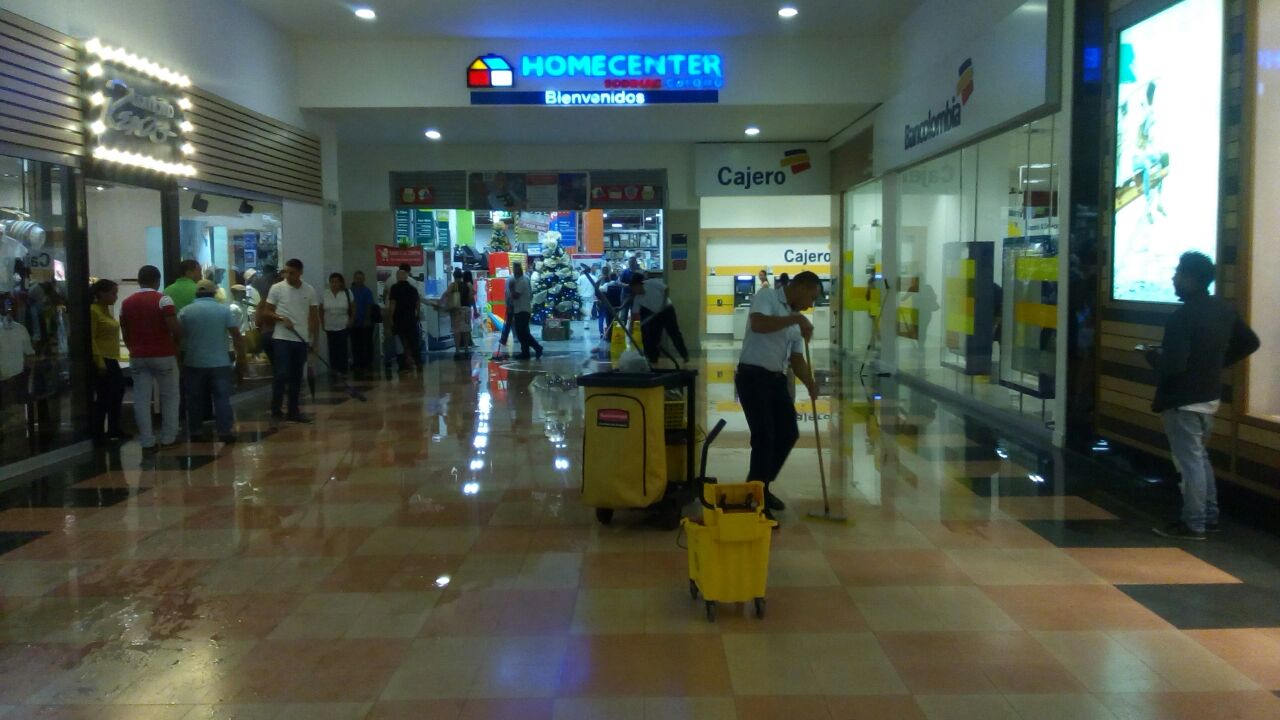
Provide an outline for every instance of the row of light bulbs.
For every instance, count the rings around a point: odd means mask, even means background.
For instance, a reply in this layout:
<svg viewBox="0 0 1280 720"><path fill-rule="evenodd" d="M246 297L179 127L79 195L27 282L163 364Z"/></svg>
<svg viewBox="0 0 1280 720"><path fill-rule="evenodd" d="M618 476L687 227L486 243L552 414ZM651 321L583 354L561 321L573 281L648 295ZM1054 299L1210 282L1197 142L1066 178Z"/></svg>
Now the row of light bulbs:
<svg viewBox="0 0 1280 720"><path fill-rule="evenodd" d="M95 159L109 161L164 173L189 177L197 174L196 168L188 163L175 163L162 160L137 153L115 149L104 146L98 146L93 149L93 155Z"/></svg>
<svg viewBox="0 0 1280 720"><path fill-rule="evenodd" d="M122 49L105 45L96 37L86 42L86 51L104 61L114 62L161 81L180 88L185 88L191 86L191 81L189 77ZM102 73L101 65L95 63L88 68L89 75L96 77Z"/></svg>

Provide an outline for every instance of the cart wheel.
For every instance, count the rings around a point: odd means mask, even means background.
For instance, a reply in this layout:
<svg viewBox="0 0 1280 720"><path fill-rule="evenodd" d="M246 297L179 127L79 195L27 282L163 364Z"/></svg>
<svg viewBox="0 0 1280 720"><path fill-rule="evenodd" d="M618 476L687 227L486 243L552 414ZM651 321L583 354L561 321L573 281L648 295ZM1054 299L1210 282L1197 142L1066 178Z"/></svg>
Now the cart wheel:
<svg viewBox="0 0 1280 720"><path fill-rule="evenodd" d="M714 622L715 620L716 602L707 600L705 604L706 615L708 622Z"/></svg>
<svg viewBox="0 0 1280 720"><path fill-rule="evenodd" d="M764 619L766 608L766 602L764 598L755 598L754 601L755 612L758 619Z"/></svg>
<svg viewBox="0 0 1280 720"><path fill-rule="evenodd" d="M689 592L692 599L696 600L699 594L697 585L694 580L690 579L689 584Z"/></svg>
<svg viewBox="0 0 1280 720"><path fill-rule="evenodd" d="M604 525L610 525L614 514L614 510L610 508L596 508L596 517L599 522Z"/></svg>

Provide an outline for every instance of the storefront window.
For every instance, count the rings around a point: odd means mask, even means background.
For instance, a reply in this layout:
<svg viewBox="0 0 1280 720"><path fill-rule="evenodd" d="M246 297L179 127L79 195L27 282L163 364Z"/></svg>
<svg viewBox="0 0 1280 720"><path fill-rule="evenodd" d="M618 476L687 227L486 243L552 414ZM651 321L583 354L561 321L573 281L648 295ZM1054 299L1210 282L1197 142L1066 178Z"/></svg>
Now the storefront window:
<svg viewBox="0 0 1280 720"><path fill-rule="evenodd" d="M279 204L184 189L180 191L180 255L182 259L193 259L200 263L204 277L220 285L222 298L230 298L232 285L269 286L267 282L281 266L280 249L282 208Z"/></svg>
<svg viewBox="0 0 1280 720"><path fill-rule="evenodd" d="M88 288L70 284L68 279L84 281L84 267L71 267L75 254L70 252L70 236L75 224L70 170L61 166L0 155L0 277L0 301L4 311L0 323L0 464L8 464L76 441L84 423L82 415L86 404L82 363L71 363L71 357L83 357L85 329L79 326L79 314L71 309L83 305Z"/></svg>
<svg viewBox="0 0 1280 720"><path fill-rule="evenodd" d="M886 294L882 261L882 182L877 180L862 185L844 194L844 209L845 221L842 259L844 284L842 329L845 351L852 352L875 351L879 336L878 329Z"/></svg>
<svg viewBox="0 0 1280 720"><path fill-rule="evenodd" d="M1005 409L1020 412L1051 425L1053 419L1048 400L1054 397L1057 346L1058 260L1058 155L1065 146L1060 135L1066 130L1051 116L903 172L901 179L901 207L898 221L899 257L897 336L898 361L901 370Z"/></svg>
<svg viewBox="0 0 1280 720"><path fill-rule="evenodd" d="M219 285L218 299L230 305L241 321L241 329L249 361L248 378L262 381L271 376L262 337L255 324L255 310L268 293L282 262L280 254L282 208L280 204L185 189L179 191L180 229L179 254L182 259L192 259L200 264L203 277Z"/></svg>
<svg viewBox="0 0 1280 720"><path fill-rule="evenodd" d="M1252 416L1280 422L1280 339L1280 314L1274 311L1280 304L1280 282L1276 278L1274 269L1280 266L1280 243L1274 239L1275 228L1280 227L1280 204L1270 200L1267 191L1280 181L1280 146L1264 128L1274 128L1280 119L1280 65L1272 51L1258 53L1257 92L1255 98L1253 179L1249 186L1255 193L1252 204L1251 262L1247 271L1249 279L1250 322L1261 341L1261 348L1249 360L1247 411ZM1259 48L1276 48L1280 42L1280 0L1261 0L1258 4L1257 40Z"/></svg>
<svg viewBox="0 0 1280 720"><path fill-rule="evenodd" d="M89 244L90 277L116 281L120 286L115 313L117 319L123 301L139 289L136 278L139 268L148 264L164 270L164 249L161 213L162 191L90 179L86 188L86 205L89 236L93 239ZM128 367L128 349L121 347L122 366Z"/></svg>

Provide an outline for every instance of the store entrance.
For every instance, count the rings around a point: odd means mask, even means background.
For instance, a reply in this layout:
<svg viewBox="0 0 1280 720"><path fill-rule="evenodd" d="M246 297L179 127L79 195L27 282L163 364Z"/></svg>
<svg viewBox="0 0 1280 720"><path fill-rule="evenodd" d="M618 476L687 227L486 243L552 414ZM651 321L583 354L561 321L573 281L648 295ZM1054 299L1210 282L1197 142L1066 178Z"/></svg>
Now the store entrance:
<svg viewBox="0 0 1280 720"><path fill-rule="evenodd" d="M533 291L531 321L535 336L543 340L597 339L605 330L604 312L597 304L592 280L603 289L614 275L620 283L625 272L661 273L663 269L663 209L594 209L582 211L476 210L403 207L395 209L395 246L377 251L379 294L384 298L402 259L411 266L410 275L423 297L422 323L426 350L456 350L460 341L457 329L469 329L471 340L500 332L511 317L506 302L506 287L518 262L530 278ZM465 273L473 283L474 307L466 311L451 307L454 272ZM410 253L387 252L392 249Z"/></svg>

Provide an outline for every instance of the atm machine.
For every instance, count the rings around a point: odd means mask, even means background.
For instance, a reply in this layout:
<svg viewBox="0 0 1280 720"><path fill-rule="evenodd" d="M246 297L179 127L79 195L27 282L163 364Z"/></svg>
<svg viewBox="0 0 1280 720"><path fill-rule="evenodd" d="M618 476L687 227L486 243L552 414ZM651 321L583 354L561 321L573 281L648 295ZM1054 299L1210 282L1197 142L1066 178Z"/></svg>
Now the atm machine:
<svg viewBox="0 0 1280 720"><path fill-rule="evenodd" d="M744 338L750 311L750 305L756 291L756 285L757 279L755 275L747 274L735 275L733 285L734 295L733 336L735 340L740 341Z"/></svg>

